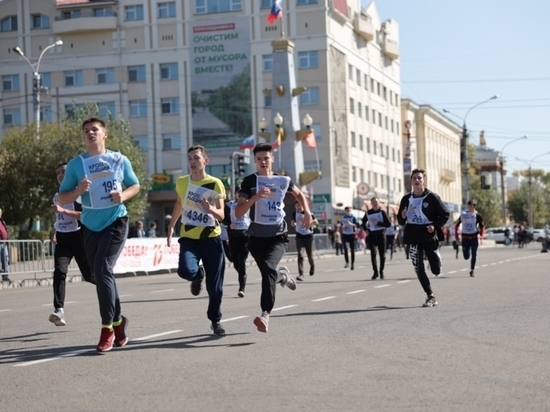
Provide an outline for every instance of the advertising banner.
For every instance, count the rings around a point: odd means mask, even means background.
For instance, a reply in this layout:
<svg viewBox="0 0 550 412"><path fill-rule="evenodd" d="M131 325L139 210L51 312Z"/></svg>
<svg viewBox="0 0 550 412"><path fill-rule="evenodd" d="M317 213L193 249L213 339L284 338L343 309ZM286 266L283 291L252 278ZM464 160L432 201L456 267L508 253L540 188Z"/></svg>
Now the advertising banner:
<svg viewBox="0 0 550 412"><path fill-rule="evenodd" d="M129 238L126 242L114 268L114 273L119 274L135 272L149 272L168 269L176 269L178 265L180 246L177 238L172 237L171 247L167 246L166 238Z"/></svg>

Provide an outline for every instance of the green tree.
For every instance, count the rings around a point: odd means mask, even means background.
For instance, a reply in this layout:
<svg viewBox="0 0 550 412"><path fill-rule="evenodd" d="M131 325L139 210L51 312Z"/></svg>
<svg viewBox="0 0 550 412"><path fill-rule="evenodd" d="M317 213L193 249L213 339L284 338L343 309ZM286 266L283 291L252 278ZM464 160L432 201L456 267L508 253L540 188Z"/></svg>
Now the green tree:
<svg viewBox="0 0 550 412"><path fill-rule="evenodd" d="M527 181L523 181L515 192L509 197L508 204L509 213L512 219L516 222L523 222L527 223L529 220L529 184ZM532 181L532 196L533 218L533 223L534 227L541 227L548 222L550 210L548 206L548 194L544 187L540 185L538 181L534 179Z"/></svg>
<svg viewBox="0 0 550 412"><path fill-rule="evenodd" d="M91 116L98 116L97 106L91 105L79 110L75 110L74 118L67 118L58 123L41 123L40 138L36 137L35 124L30 124L23 128L11 128L5 134L0 144L0 191L2 195L0 207L4 209L5 218L11 225L21 225L28 223L30 229L34 220L39 218L45 222L50 222L54 219L50 209L53 196L58 187L55 171L60 162L67 161L85 150L82 137L81 123L84 118ZM142 216L147 207L146 194L150 186L144 167L144 156L135 144L127 122L120 118L109 117L106 121L109 132L107 147L120 152L127 156L131 162L141 185L141 193L127 203L129 217L133 219Z"/></svg>
<svg viewBox="0 0 550 412"><path fill-rule="evenodd" d="M501 200L499 194L493 186L489 189L481 189L480 176L470 176L470 199L475 199L477 202L477 209L483 217L485 227L499 226L502 222L501 213Z"/></svg>

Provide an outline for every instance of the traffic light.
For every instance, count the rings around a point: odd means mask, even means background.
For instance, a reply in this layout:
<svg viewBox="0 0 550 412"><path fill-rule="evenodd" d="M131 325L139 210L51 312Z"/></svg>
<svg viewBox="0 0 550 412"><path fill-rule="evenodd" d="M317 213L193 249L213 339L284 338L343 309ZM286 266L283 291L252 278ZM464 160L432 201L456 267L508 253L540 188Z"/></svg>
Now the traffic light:
<svg viewBox="0 0 550 412"><path fill-rule="evenodd" d="M485 175L481 175L480 178L480 185L481 189L486 190L490 189L491 185L487 183L487 178Z"/></svg>
<svg viewBox="0 0 550 412"><path fill-rule="evenodd" d="M245 156L240 154L236 156L235 176L242 177L245 175L246 171L246 167Z"/></svg>

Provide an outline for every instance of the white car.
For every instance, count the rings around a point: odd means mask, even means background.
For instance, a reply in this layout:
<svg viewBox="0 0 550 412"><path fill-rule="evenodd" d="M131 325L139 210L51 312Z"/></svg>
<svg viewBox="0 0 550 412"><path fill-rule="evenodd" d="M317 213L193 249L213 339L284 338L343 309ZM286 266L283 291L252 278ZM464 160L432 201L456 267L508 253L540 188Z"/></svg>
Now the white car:
<svg viewBox="0 0 550 412"><path fill-rule="evenodd" d="M493 240L497 243L507 243L506 240L505 235L506 227L492 227L486 229L484 239ZM509 237L511 234L513 229L509 228L508 229L509 233Z"/></svg>

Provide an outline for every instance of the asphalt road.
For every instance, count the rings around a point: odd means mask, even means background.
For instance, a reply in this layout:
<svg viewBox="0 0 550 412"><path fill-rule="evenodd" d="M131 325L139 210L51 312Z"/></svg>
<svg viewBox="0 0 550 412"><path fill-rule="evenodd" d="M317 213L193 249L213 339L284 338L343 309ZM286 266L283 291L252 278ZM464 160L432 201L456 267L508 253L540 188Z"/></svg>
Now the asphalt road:
<svg viewBox="0 0 550 412"><path fill-rule="evenodd" d="M251 321L259 314L260 277L256 267L251 267L245 299L237 298L237 275L232 268L227 269L223 314L227 337L212 336L206 316L207 296L191 297L188 284L174 274L118 279L118 286L123 302L123 312L129 319L130 344L101 355L95 352L100 326L94 287L84 283L68 284L65 327L56 327L47 321L51 308L52 292L50 287L19 288L0 291L0 374L2 378L1 411L409 411L550 411L550 354L548 254L540 254L537 247L523 249L500 247L481 249L475 279L468 276L469 262L455 259L450 248L443 249L444 276L430 278L440 306L422 309L425 296L409 262L399 252L387 266L385 280L371 281L370 255L358 254L355 271L344 269L342 256L317 260L317 273L299 284L296 291L279 288L268 334L258 333ZM288 264L295 273L296 263Z"/></svg>

